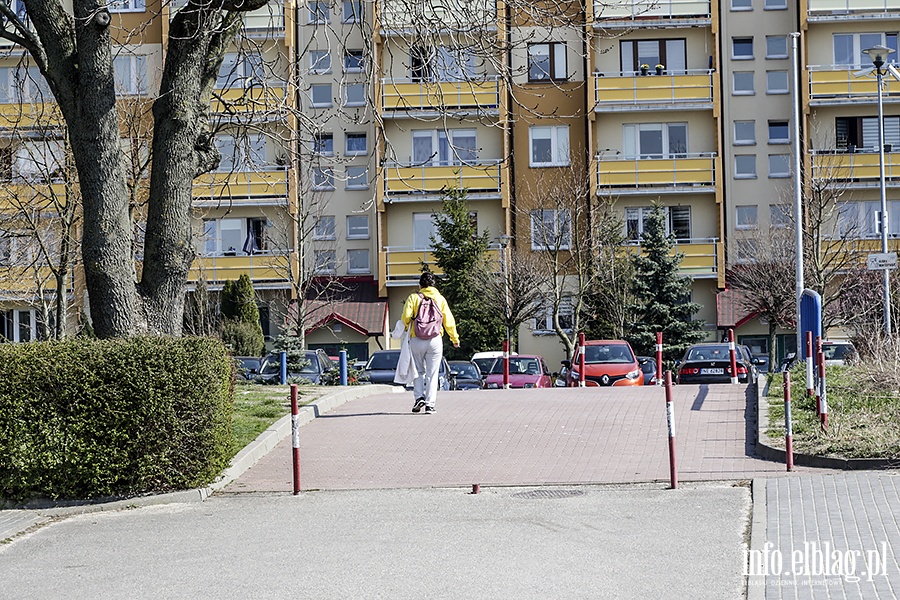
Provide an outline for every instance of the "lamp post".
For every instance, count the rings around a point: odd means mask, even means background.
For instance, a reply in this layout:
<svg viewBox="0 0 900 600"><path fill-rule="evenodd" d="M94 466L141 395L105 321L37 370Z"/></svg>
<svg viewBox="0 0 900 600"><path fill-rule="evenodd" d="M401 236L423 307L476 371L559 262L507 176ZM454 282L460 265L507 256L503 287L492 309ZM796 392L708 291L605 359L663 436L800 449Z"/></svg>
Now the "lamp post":
<svg viewBox="0 0 900 600"><path fill-rule="evenodd" d="M505 338L509 344L510 336L510 324L509 326L510 314L509 279L507 256L507 250L512 239L511 235L503 234L498 237L501 248L501 266L504 289L504 322L506 330Z"/></svg>
<svg viewBox="0 0 900 600"><path fill-rule="evenodd" d="M879 136L879 172L880 206L881 251L886 254L888 250L888 220L886 196L885 170L883 105L882 91L884 74L882 68L885 64L887 55L895 51L882 45L878 45L862 51L870 57L875 68L877 80L878 128ZM884 304L884 326L886 335L890 338L892 334L891 327L890 274L889 269L883 269Z"/></svg>
<svg viewBox="0 0 900 600"><path fill-rule="evenodd" d="M803 332L801 326L801 300L804 289L803 225L801 176L800 115L799 101L795 100L793 104L793 141L792 145L794 178L794 207L795 229L795 281L796 309L795 313L796 325L796 356L800 357L803 341ZM792 40L792 65L794 88L794 93L799 95L799 71L798 40L800 36L800 32L790 33Z"/></svg>

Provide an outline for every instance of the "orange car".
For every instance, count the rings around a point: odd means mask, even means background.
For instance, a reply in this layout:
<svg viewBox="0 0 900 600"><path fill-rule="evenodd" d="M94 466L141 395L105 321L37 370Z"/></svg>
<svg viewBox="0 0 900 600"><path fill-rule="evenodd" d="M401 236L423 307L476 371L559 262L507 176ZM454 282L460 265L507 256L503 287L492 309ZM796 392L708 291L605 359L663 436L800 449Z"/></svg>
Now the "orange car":
<svg viewBox="0 0 900 600"><path fill-rule="evenodd" d="M567 385L572 388L579 385L581 353L583 349L584 355L585 386L636 386L643 385L643 374L639 363L629 343L622 340L593 340L585 342L585 346L576 350L574 361L562 361L567 370Z"/></svg>

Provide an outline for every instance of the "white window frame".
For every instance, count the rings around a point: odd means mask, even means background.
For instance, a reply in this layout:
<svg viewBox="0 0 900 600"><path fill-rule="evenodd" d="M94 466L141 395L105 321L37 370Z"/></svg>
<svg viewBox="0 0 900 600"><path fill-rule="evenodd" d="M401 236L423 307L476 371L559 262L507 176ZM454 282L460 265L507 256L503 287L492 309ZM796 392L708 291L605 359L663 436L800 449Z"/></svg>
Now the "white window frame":
<svg viewBox="0 0 900 600"><path fill-rule="evenodd" d="M478 147L477 130L472 128L462 129L412 130L413 153L412 160L416 166L458 166L470 162L477 161L477 151ZM428 156L421 155L420 147L424 148Z"/></svg>
<svg viewBox="0 0 900 600"><path fill-rule="evenodd" d="M756 154L736 154L734 163L735 167L734 174L735 179L757 179L756 158ZM752 167L753 165L752 173L749 171L743 171L739 170L740 163L742 158L747 158L752 159Z"/></svg>
<svg viewBox="0 0 900 600"><path fill-rule="evenodd" d="M897 64L898 58L898 31L883 32L875 31L866 31L864 32L836 32L832 34L832 63L837 66L842 66L850 70L871 67L871 60L863 55L863 50L875 45L883 45L891 48L896 51L887 55L887 62ZM849 63L839 61L836 55L836 40L840 37L852 37L852 46L851 55L856 58L853 62ZM862 36L879 39L863 42Z"/></svg>
<svg viewBox="0 0 900 600"><path fill-rule="evenodd" d="M259 53L226 53L218 73L215 85L215 89L229 89L248 88L255 83L261 84L267 82L263 58Z"/></svg>
<svg viewBox="0 0 900 600"><path fill-rule="evenodd" d="M310 87L310 106L313 108L329 108L333 106L332 83L321 83L319 84L312 84ZM328 97L327 101L316 101L316 91L319 90L320 92L327 89Z"/></svg>
<svg viewBox="0 0 900 600"><path fill-rule="evenodd" d="M788 7L787 0L765 0L764 6L764 10L787 10Z"/></svg>
<svg viewBox="0 0 900 600"><path fill-rule="evenodd" d="M365 190L369 189L370 185L367 166L359 166L349 165L345 167L346 180L345 183L345 189L350 190ZM361 173L357 174L357 170L361 170Z"/></svg>
<svg viewBox="0 0 900 600"><path fill-rule="evenodd" d="M434 236L437 240L439 237L434 219L434 214L430 212L425 213L413 213L413 245L415 250L427 250L431 249L431 244L430 237Z"/></svg>
<svg viewBox="0 0 900 600"><path fill-rule="evenodd" d="M367 89L365 83L355 82L345 82L342 87L343 89L343 105L348 107L361 106L366 106L367 102ZM358 97L351 99L351 92Z"/></svg>
<svg viewBox="0 0 900 600"><path fill-rule="evenodd" d="M350 240L361 239L370 239L369 226L369 217L366 215L348 215L346 218L346 239Z"/></svg>
<svg viewBox="0 0 900 600"><path fill-rule="evenodd" d="M146 11L146 0L116 0L107 5L107 7L110 13L119 13L142 12Z"/></svg>
<svg viewBox="0 0 900 600"><path fill-rule="evenodd" d="M646 123L632 124L628 123L623 125L623 153L628 158L650 159L673 158L683 158L687 156L689 147L688 126L687 122L675 122L671 123ZM659 133L661 142L661 153L652 153L641 147L641 132ZM670 133L677 129L684 131L684 148L673 151L671 147L672 142Z"/></svg>
<svg viewBox="0 0 900 600"><path fill-rule="evenodd" d="M314 190L334 190L335 188L333 168L327 167L313 167L312 172L312 185Z"/></svg>
<svg viewBox="0 0 900 600"><path fill-rule="evenodd" d="M653 210L652 206L625 207L624 238L626 243L640 243L643 234L646 222ZM676 240L690 240L692 236L692 217L690 205L680 205L676 206L664 206L666 235L675 235L673 224L675 213L682 213L679 218L687 217L688 228L687 236L676 236Z"/></svg>
<svg viewBox="0 0 900 600"><path fill-rule="evenodd" d="M313 153L322 156L334 156L334 134L330 132L320 132L313 135ZM330 140L330 144L326 143Z"/></svg>
<svg viewBox="0 0 900 600"><path fill-rule="evenodd" d="M766 71L766 94L771 95L775 95L790 94L790 89L789 74L787 70L772 70L770 71Z"/></svg>
<svg viewBox="0 0 900 600"><path fill-rule="evenodd" d="M368 137L366 132L346 132L345 137L345 155L350 156L364 156L368 154ZM361 138L365 145L364 150L354 150L350 148L350 139L360 140Z"/></svg>
<svg viewBox="0 0 900 600"><path fill-rule="evenodd" d="M567 45L563 42L530 43L527 48L528 64L528 81L532 83L539 82L559 82L568 80L567 61ZM540 67L542 63L548 64L548 70Z"/></svg>
<svg viewBox="0 0 900 600"><path fill-rule="evenodd" d="M752 1L754 0L731 0L730 7L730 11L753 11Z"/></svg>
<svg viewBox="0 0 900 600"><path fill-rule="evenodd" d="M745 95L755 95L755 90L754 71L734 71L732 74L732 95L738 96ZM743 80L749 76L750 89L739 89L737 87L739 80Z"/></svg>
<svg viewBox="0 0 900 600"><path fill-rule="evenodd" d="M735 208L735 230L753 230L758 229L758 205L753 204L749 205L737 205Z"/></svg>
<svg viewBox="0 0 900 600"><path fill-rule="evenodd" d="M314 250L314 272L321 274L332 274L336 273L336 251L332 249Z"/></svg>
<svg viewBox="0 0 900 600"><path fill-rule="evenodd" d="M561 126L530 126L529 131L529 166L533 168L570 166L569 126L563 125ZM550 160L539 162L535 160L535 154L534 145L536 140L550 140Z"/></svg>
<svg viewBox="0 0 900 600"><path fill-rule="evenodd" d="M343 69L345 73L362 73L365 69L365 54L363 50L345 50L343 57ZM347 60L351 58L355 59L358 53L359 57L358 66L356 67L349 66L349 61Z"/></svg>
<svg viewBox="0 0 900 600"><path fill-rule="evenodd" d="M309 71L312 74L325 74L332 73L332 68L331 53L326 50L310 50L309 57L310 62Z"/></svg>
<svg viewBox="0 0 900 600"><path fill-rule="evenodd" d="M371 258L369 249L347 249L347 272L351 274L366 274L371 273ZM365 266L359 266L353 267L354 263L353 256L355 255L359 257L365 256Z"/></svg>
<svg viewBox="0 0 900 600"><path fill-rule="evenodd" d="M766 59L785 59L789 58L788 41L788 36L782 35L776 35L772 36L766 36ZM777 41L779 45L776 52L772 52L772 43Z"/></svg>
<svg viewBox="0 0 900 600"><path fill-rule="evenodd" d="M768 157L769 178L791 178L791 154L770 154ZM775 161L774 168L773 167L773 161Z"/></svg>
<svg viewBox="0 0 900 600"><path fill-rule="evenodd" d="M570 249L572 232L571 227L572 220L570 211L566 209L537 209L530 212L531 249L537 251L550 250L554 251ZM553 245L548 245L544 242L549 242Z"/></svg>
<svg viewBox="0 0 900 600"><path fill-rule="evenodd" d="M217 168L217 172L247 172L256 170L263 166L268 165L268 146L265 134L261 133L250 133L237 139L234 135L222 134L214 136L214 142L223 156ZM221 149L231 147L231 156Z"/></svg>
<svg viewBox="0 0 900 600"><path fill-rule="evenodd" d="M788 227L791 223L791 208L785 204L769 204L769 222L770 228L781 229Z"/></svg>
<svg viewBox="0 0 900 600"><path fill-rule="evenodd" d="M307 2L307 9L308 13L307 18L307 24L316 25L330 23L330 16L329 3L324 0L313 0Z"/></svg>
<svg viewBox="0 0 900 600"><path fill-rule="evenodd" d="M540 313L535 318L533 324L533 334L538 335L548 335L555 334L553 327L553 304L552 299L546 298L540 299ZM574 329L574 310L572 298L567 295L561 299L559 310L560 324L564 332L572 332ZM567 318L570 320L568 324L563 321Z"/></svg>
<svg viewBox="0 0 900 600"><path fill-rule="evenodd" d="M12 327L12 331L7 331L11 336L7 338L10 342L17 343L23 343L38 340L38 330L37 326L38 314L36 309L10 309L6 311L1 311L13 317L7 321L7 316L4 314L4 321L9 322ZM22 314L27 314L29 318L28 326L28 339L22 339L21 333L22 323Z"/></svg>
<svg viewBox="0 0 900 600"><path fill-rule="evenodd" d="M342 0L342 15L341 22L345 24L354 23L362 23L365 19L365 3L361 0ZM357 10L353 10L355 6ZM348 15L348 8L350 9Z"/></svg>
<svg viewBox="0 0 900 600"><path fill-rule="evenodd" d="M314 224L312 239L316 241L329 241L336 240L336 220L334 215L322 215L317 218Z"/></svg>
<svg viewBox="0 0 900 600"><path fill-rule="evenodd" d="M790 121L786 120L770 120L767 125L767 134L768 144L773 145L789 144L791 141L791 136ZM772 129L773 125L781 126L783 123L787 134L785 138L776 138L772 137Z"/></svg>
<svg viewBox="0 0 900 600"><path fill-rule="evenodd" d="M754 36L737 36L732 38L731 51L731 60L739 61L754 60ZM749 54L738 54L737 49L739 42L742 48L744 43L749 41Z"/></svg>
<svg viewBox="0 0 900 600"><path fill-rule="evenodd" d="M127 72L124 77L116 77L116 91L117 95L131 95L142 96L148 94L147 70L146 65L147 63L146 56L134 54L121 54L113 58L113 67L114 73L118 74L124 62L124 70Z"/></svg>
<svg viewBox="0 0 900 600"><path fill-rule="evenodd" d="M755 124L755 120L735 120L733 123L733 133L734 145L739 146L750 146L756 144ZM745 126L749 125L751 137L740 137L739 130L739 125Z"/></svg>

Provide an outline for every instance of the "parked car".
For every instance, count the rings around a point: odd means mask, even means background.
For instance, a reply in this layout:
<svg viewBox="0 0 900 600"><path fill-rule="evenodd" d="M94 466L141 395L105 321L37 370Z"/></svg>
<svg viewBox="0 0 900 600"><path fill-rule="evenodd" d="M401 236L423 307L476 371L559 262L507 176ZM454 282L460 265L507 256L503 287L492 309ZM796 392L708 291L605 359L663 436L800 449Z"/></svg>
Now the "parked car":
<svg viewBox="0 0 900 600"><path fill-rule="evenodd" d="M392 350L379 350L373 353L369 358L360 377L360 383L396 385L394 379L400 356L400 349ZM450 389L450 369L446 360L442 358L441 365L439 369L439 390L446 391Z"/></svg>
<svg viewBox="0 0 900 600"><path fill-rule="evenodd" d="M676 382L680 384L697 383L731 383L731 361L729 343L702 343L691 346L687 349L683 358L676 363L677 371ZM735 361L738 381L742 383L754 383L758 376L758 369L759 359L754 359L750 354L746 346L736 346L736 352Z"/></svg>
<svg viewBox="0 0 900 600"><path fill-rule="evenodd" d="M240 380L252 381L259 373L262 362L262 358L258 357L239 356L235 356L234 359L236 366L236 378Z"/></svg>
<svg viewBox="0 0 900 600"><path fill-rule="evenodd" d="M304 351L305 360L307 364L296 370L288 370L288 379L302 378L313 384L325 384L323 375L335 366L322 349ZM260 367L258 374L254 377L254 381L266 383L278 383L280 379L281 362L280 353L271 353L264 358Z"/></svg>
<svg viewBox="0 0 900 600"><path fill-rule="evenodd" d="M553 382L550 371L542 357L537 355L516 355L509 357L509 383L511 388L546 388L553 387ZM495 359L485 379L485 389L498 389L503 387L503 369L504 359L500 357Z"/></svg>
<svg viewBox="0 0 900 600"><path fill-rule="evenodd" d="M584 352L585 386L635 386L644 384L644 374L638 361L629 343L623 340L592 340L585 342L583 349L579 348L571 361L562 361L563 366L568 370L567 386L574 387L579 385L580 375L581 353Z"/></svg>
<svg viewBox="0 0 900 600"><path fill-rule="evenodd" d="M476 363L469 361L448 361L451 375L450 380L451 390L465 390L482 389L484 385L484 380L481 371Z"/></svg>
<svg viewBox="0 0 900 600"><path fill-rule="evenodd" d="M846 365L848 362L856 357L856 350L852 343L848 341L822 341L822 348L826 365Z"/></svg>
<svg viewBox="0 0 900 600"><path fill-rule="evenodd" d="M652 385L656 384L657 363L655 358L646 356L638 356L637 359L643 374L643 385Z"/></svg>
<svg viewBox="0 0 900 600"><path fill-rule="evenodd" d="M483 352L477 352L472 356L471 361L477 365L483 374L487 374L490 370L494 360L503 356L503 351L485 351ZM515 351L510 353L511 356L516 355Z"/></svg>

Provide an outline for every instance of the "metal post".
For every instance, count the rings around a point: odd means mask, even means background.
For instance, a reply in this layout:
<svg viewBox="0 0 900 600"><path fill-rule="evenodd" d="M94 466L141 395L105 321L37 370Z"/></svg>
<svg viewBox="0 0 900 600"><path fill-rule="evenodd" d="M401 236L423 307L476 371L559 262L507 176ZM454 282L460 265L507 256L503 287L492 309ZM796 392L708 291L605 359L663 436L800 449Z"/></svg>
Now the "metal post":
<svg viewBox="0 0 900 600"><path fill-rule="evenodd" d="M347 351L343 349L339 351L339 360L340 382L340 386L348 386L348 370Z"/></svg>
<svg viewBox="0 0 900 600"><path fill-rule="evenodd" d="M818 405L820 421L822 429L827 432L828 426L828 419L827 415L828 411L827 402L825 363L824 353L820 348L818 355L819 381L820 392L819 393L819 401Z"/></svg>
<svg viewBox="0 0 900 600"><path fill-rule="evenodd" d="M797 307L796 311L797 351L799 353L802 341L800 301L804 290L803 234L802 191L801 169L800 120L800 102L792 102L793 110L793 137L792 141L794 192L795 246L796 265L795 270ZM790 33L792 40L792 56L793 86L795 97L799 98L800 85L799 80L799 64L798 41L800 36L799 32Z"/></svg>
<svg viewBox="0 0 900 600"><path fill-rule="evenodd" d="M820 367L820 354L822 354L822 345L820 336L816 336L816 342L814 358L815 362L814 365L816 376L815 388L816 400L816 414L819 418L821 414L821 394L824 388L822 384L822 379L823 371Z"/></svg>
<svg viewBox="0 0 900 600"><path fill-rule="evenodd" d="M813 398L815 394L815 390L813 362L813 351L812 332L807 330L806 335L805 346L806 350L805 353L807 393L808 398Z"/></svg>
<svg viewBox="0 0 900 600"><path fill-rule="evenodd" d="M672 376L671 371L665 371L665 387L666 411L668 434L669 465L670 467L670 482L672 490L677 488L677 474L675 444L675 422L674 409L672 399Z"/></svg>
<svg viewBox="0 0 900 600"><path fill-rule="evenodd" d="M579 387L585 387L585 334L581 331L578 336L579 352Z"/></svg>
<svg viewBox="0 0 900 600"><path fill-rule="evenodd" d="M786 467L787 471L793 471L792 429L791 396L790 372L785 370L784 375L784 399L785 421Z"/></svg>
<svg viewBox="0 0 900 600"><path fill-rule="evenodd" d="M663 385L663 368L662 361L663 341L663 336L662 332L657 332L656 335L656 385Z"/></svg>
<svg viewBox="0 0 900 600"><path fill-rule="evenodd" d="M886 197L884 139L883 95L882 91L883 81L883 74L880 65L876 64L877 84L878 121L879 141L879 170L880 204L881 216L880 220L882 253L888 253L888 218ZM887 338L891 338L892 334L891 319L890 278L890 269L883 269L884 305L884 327Z"/></svg>
<svg viewBox="0 0 900 600"><path fill-rule="evenodd" d="M736 354L736 350L734 338L734 329L728 329L728 338L730 359L731 379L731 384L738 384L739 381L737 373Z"/></svg>
<svg viewBox="0 0 900 600"><path fill-rule="evenodd" d="M292 453L293 475L293 495L298 495L300 492L300 456L299 433L298 384L291 384L290 389L291 412L292 434Z"/></svg>
<svg viewBox="0 0 900 600"><path fill-rule="evenodd" d="M509 339L504 340L502 345L503 355L503 389L510 389L509 376Z"/></svg>
<svg viewBox="0 0 900 600"><path fill-rule="evenodd" d="M282 386L287 383L287 359L285 351L279 352L280 364L279 382Z"/></svg>

